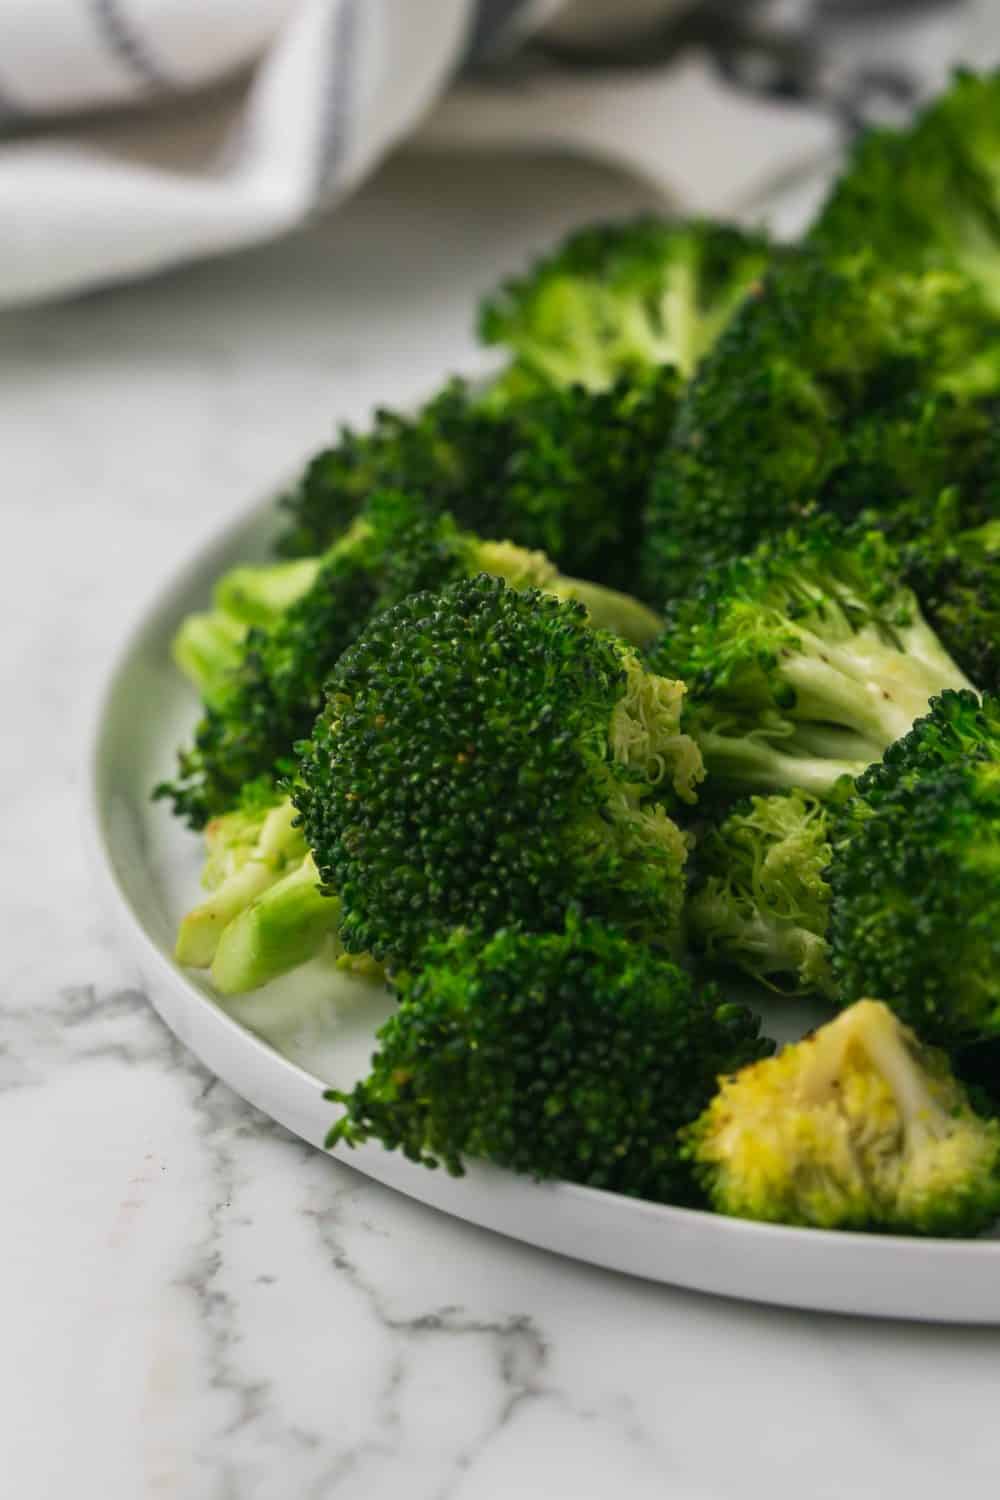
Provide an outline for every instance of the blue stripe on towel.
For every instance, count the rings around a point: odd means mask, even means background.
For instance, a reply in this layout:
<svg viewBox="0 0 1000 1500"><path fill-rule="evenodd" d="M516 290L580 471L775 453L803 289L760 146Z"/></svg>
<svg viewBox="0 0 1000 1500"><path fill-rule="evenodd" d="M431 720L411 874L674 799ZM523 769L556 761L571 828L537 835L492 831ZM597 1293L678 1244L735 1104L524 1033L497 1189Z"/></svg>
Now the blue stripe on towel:
<svg viewBox="0 0 1000 1500"><path fill-rule="evenodd" d="M160 64L132 17L128 15L120 0L88 0L91 13L102 40L118 62L149 88L169 91L177 86L176 82Z"/></svg>

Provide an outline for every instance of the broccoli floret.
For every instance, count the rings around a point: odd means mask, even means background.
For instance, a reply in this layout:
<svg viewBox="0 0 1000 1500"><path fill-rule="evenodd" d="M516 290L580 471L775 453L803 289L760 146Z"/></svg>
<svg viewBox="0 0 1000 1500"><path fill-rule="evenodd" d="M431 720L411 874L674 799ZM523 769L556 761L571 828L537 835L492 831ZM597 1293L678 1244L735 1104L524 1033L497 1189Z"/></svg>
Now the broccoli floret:
<svg viewBox="0 0 1000 1500"><path fill-rule="evenodd" d="M176 812L195 827L230 807L246 781L266 776L276 781L293 770L294 742L308 734L322 701L322 688L333 665L370 617L413 592L486 571L508 579L516 587L540 586L560 597L582 600L594 625L613 628L641 643L652 638L661 623L649 609L623 594L558 574L546 556L502 542L484 542L473 534L460 532L449 515L428 517L420 501L396 492L383 492L369 501L365 514L327 554L311 588L291 605L270 630L250 629L239 666L227 674L226 688L214 697L195 732L194 746L180 753L180 777L157 788L156 796L171 798Z"/></svg>
<svg viewBox="0 0 1000 1500"><path fill-rule="evenodd" d="M1000 695L987 692L981 697L971 690L948 690L932 700L927 714L917 719L909 732L889 746L881 760L871 765L855 783L856 800L842 800L840 817L864 818L868 812L930 773L963 765L972 760L1000 761Z"/></svg>
<svg viewBox="0 0 1000 1500"><path fill-rule="evenodd" d="M617 638L588 628L585 609L536 591L519 592L484 574L434 594L416 595L376 618L338 663L329 681L327 704L303 753L294 795L321 876L343 903L341 935L345 948L399 964L412 963L427 940L462 924L489 932L518 921L531 931L558 929L571 905L621 924L633 937L671 949L677 945L684 892L685 836L665 811L679 798L692 802L703 769L696 745L679 730L682 685L644 672L634 652Z"/></svg>
<svg viewBox="0 0 1000 1500"><path fill-rule="evenodd" d="M579 387L543 389L521 401L501 403L454 381L413 417L380 410L366 436L343 430L336 446L314 458L299 486L281 501L293 521L278 545L288 557L323 553L360 511L369 494L381 488L399 488L421 497L430 513L446 512L484 538L509 539L522 546L545 551L566 572L620 588L633 588L649 469L672 423L680 381L676 373L664 368L636 381L621 379L609 391L593 394Z"/></svg>
<svg viewBox="0 0 1000 1500"><path fill-rule="evenodd" d="M743 1007L722 1003L714 989L696 990L682 969L599 922L570 918L564 930L538 936L507 929L488 936L462 931L430 946L418 973L397 976L400 1007L380 1031L370 1074L350 1091L327 1095L347 1108L328 1136L328 1147L376 1139L418 1162L462 1174L464 1158L483 1158L538 1178L563 1178L634 1196L674 1202L692 1201L691 1176L677 1149L675 1131L697 1115L714 1091L716 1076L772 1050L757 1034L757 1022Z"/></svg>
<svg viewBox="0 0 1000 1500"><path fill-rule="evenodd" d="M842 457L817 494L816 507L848 523L859 518L901 543L978 526L1000 508L1000 432L991 401L960 401L952 395L911 391L894 403L857 415L844 432Z"/></svg>
<svg viewBox="0 0 1000 1500"><path fill-rule="evenodd" d="M946 648L978 688L1000 692L1000 520L995 519L975 529L926 539L914 544L907 552L907 574L927 617Z"/></svg>
<svg viewBox="0 0 1000 1500"><path fill-rule="evenodd" d="M985 313L976 291L957 274L888 275L867 260L840 274L805 253L781 265L742 306L682 397L672 435L653 472L644 546L644 596L662 601L690 590L706 568L747 551L761 536L796 522L813 507L829 508L848 520L870 504L860 484L872 463L871 434L877 434L879 481L871 502L882 507L891 502L892 476L884 469L897 463L903 475L913 470L899 461L918 419L905 402L950 393L968 399L1000 389L1000 322ZM951 419L943 412L936 416L929 444L957 447L965 417ZM877 419L885 411L891 427L880 431ZM861 418L864 430L852 441L852 427Z"/></svg>
<svg viewBox="0 0 1000 1500"><path fill-rule="evenodd" d="M829 793L839 776L860 774L927 709L930 698L944 689L970 686L921 616L916 599L898 577L896 553L879 534L849 535L824 517L797 531L766 539L750 554L711 571L696 594L673 605L663 635L647 654L653 670L686 682L685 726L698 742L710 774L739 788Z"/></svg>
<svg viewBox="0 0 1000 1500"><path fill-rule="evenodd" d="M764 235L709 221L671 221L645 216L637 220L593 226L576 232L523 276L506 281L480 310L480 336L487 345L502 345L513 354L513 364L500 382L502 390L520 393L545 384L578 384L593 390L606 389L619 377L662 365L674 366L686 377L716 337L750 285L758 279L775 254Z"/></svg>
<svg viewBox="0 0 1000 1500"><path fill-rule="evenodd" d="M864 999L805 1039L725 1080L710 1106L682 1138L714 1209L737 1217L813 1227L913 1234L971 1236L986 1228L1000 1211L1000 1123L978 1117L943 1054L926 1049L881 1001Z"/></svg>
<svg viewBox="0 0 1000 1500"><path fill-rule="evenodd" d="M828 877L831 891L829 934L831 962L840 995L845 1003L874 991L931 1041L947 1047L1000 1032L1000 759L965 758L946 769L899 776L894 791L875 783L860 807L850 807L843 836L838 832Z"/></svg>
<svg viewBox="0 0 1000 1500"><path fill-rule="evenodd" d="M796 791L748 799L698 839L687 919L692 946L710 960L733 965L781 993L830 992L832 986L826 934L829 917L829 887L824 874L831 858L829 806L810 794Z"/></svg>
<svg viewBox="0 0 1000 1500"><path fill-rule="evenodd" d="M957 266L978 283L993 307L1000 307L1000 72L979 76L960 72L950 89L938 98L906 129L874 128L860 137L844 172L836 182L807 239L830 258L851 257L862 246L868 247L884 265L905 268L940 265Z"/></svg>

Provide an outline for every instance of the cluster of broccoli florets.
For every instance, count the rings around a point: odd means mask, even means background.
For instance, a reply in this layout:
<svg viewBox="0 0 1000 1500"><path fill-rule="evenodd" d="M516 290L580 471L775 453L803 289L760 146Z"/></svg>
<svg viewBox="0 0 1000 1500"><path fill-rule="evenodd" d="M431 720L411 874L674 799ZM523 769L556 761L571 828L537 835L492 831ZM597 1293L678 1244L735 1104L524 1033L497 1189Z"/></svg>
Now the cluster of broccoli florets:
<svg viewBox="0 0 1000 1500"><path fill-rule="evenodd" d="M342 1094L330 1144L374 1141L458 1173L470 1158L652 1199L785 1223L909 1233L976 1234L1000 1211L1000 1080L992 1075L1000 1028L1000 79L964 76L910 128L865 136L800 246L714 222L644 220L583 230L486 301L480 332L508 361L481 389L454 380L415 414L378 413L369 433L341 432L282 500L278 561L234 569L218 581L209 611L182 622L174 653L204 705L174 778L155 792L205 838L204 899L182 921L176 953L232 996L319 957L389 984L398 1002L364 1078ZM724 1000L717 981L736 972L779 995L809 994L829 1008L829 1023L776 1053L751 1005Z"/></svg>

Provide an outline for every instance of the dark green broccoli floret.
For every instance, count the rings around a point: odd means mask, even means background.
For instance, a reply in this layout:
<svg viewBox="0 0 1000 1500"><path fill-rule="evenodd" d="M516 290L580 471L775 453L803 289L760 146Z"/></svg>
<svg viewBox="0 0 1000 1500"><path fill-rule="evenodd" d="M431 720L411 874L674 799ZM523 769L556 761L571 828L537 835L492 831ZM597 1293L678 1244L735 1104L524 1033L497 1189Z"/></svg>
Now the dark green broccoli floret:
<svg viewBox="0 0 1000 1500"><path fill-rule="evenodd" d="M490 931L518 921L531 930L556 930L572 904L619 923L636 938L671 948L677 945L684 886L685 837L663 809L679 796L691 802L702 770L698 749L679 727L682 686L643 671L633 651L612 636L588 629L584 608L535 591L518 592L486 575L409 599L375 618L330 677L327 706L303 752L294 795L322 879L342 898L344 947L403 964L413 962L427 940L462 924Z"/></svg>
<svg viewBox="0 0 1000 1500"><path fill-rule="evenodd" d="M1000 1210L1000 1123L978 1117L944 1056L923 1046L883 1003L865 998L802 1041L723 1080L718 1094L696 1123L682 1132L683 1144L716 1211L745 1218L813 1227L913 1234L971 1236L988 1227Z"/></svg>
<svg viewBox="0 0 1000 1500"><path fill-rule="evenodd" d="M181 753L179 778L158 788L156 795L172 799L176 812L198 828L209 817L230 807L246 782L262 776L277 779L291 771L294 742L308 734L321 705L323 686L333 665L370 617L413 592L486 571L508 579L515 587L540 586L561 597L584 601L593 624L615 629L641 643L651 638L661 622L650 611L626 595L558 574L545 555L459 531L449 515L429 516L420 501L394 491L371 497L364 513L326 556L311 587L267 631L253 626L246 638L239 663L219 684L197 729L193 747Z"/></svg>
<svg viewBox="0 0 1000 1500"><path fill-rule="evenodd" d="M842 457L816 496L817 508L849 523L859 518L867 525L877 527L899 542L977 526L1000 509L1000 430L991 401L960 401L952 395L911 391L899 400L857 416L844 432Z"/></svg>
<svg viewBox="0 0 1000 1500"><path fill-rule="evenodd" d="M783 993L831 991L826 933L829 917L829 888L825 874L831 858L829 806L801 790L752 798L734 808L720 824L709 827L698 841L686 925L693 946L708 959L733 965Z"/></svg>
<svg viewBox="0 0 1000 1500"><path fill-rule="evenodd" d="M893 792L881 788L876 806L869 797L860 808L851 808L842 844L839 831L830 868L831 912L828 932L834 976L844 1003L875 992L930 1040L945 1045L1000 1032L1000 760L968 759L949 768L901 778Z"/></svg>
<svg viewBox="0 0 1000 1500"><path fill-rule="evenodd" d="M979 77L965 72L906 129L877 128L862 134L807 239L830 258L850 257L866 246L883 265L903 268L942 265L959 267L979 284L993 307L1000 307L1000 72Z"/></svg>
<svg viewBox="0 0 1000 1500"><path fill-rule="evenodd" d="M674 1132L695 1117L711 1096L718 1076L768 1053L772 1045L759 1039L756 1020L742 1006L723 1004L714 989L697 990L679 967L598 922L570 920L565 930L539 936L506 929L488 937L462 931L428 949L418 974L397 977L400 1008L382 1028L370 1075L349 1092L327 1095L347 1108L328 1136L328 1146L376 1139L416 1161L461 1174L464 1158L482 1158L539 1178L563 1178L656 1201L692 1201L691 1173L679 1156Z"/></svg>
<svg viewBox="0 0 1000 1500"><path fill-rule="evenodd" d="M644 549L645 596L665 600L691 589L705 569L748 550L764 534L794 523L816 505L850 519L871 504L883 510L892 502L894 465L900 469L900 499L915 470L906 453L907 444L923 446L932 455L916 493L932 505L938 494L923 487L948 465L938 448L966 446L962 425L981 426L984 418L935 412L929 434L917 434L922 400L942 394L970 398L1000 389L1000 322L985 313L977 292L958 274L887 275L868 260L841 274L805 254L781 265L742 306L682 398L671 440L665 447L653 475ZM860 487L873 468L880 471L871 498Z"/></svg>
<svg viewBox="0 0 1000 1500"><path fill-rule="evenodd" d="M688 689L684 723L701 748L709 774L738 788L769 790L799 788L824 796L842 775L857 775L911 727L937 692L969 686L922 617L916 599L900 580L895 553L878 533L850 536L825 518L793 532L766 539L752 553L711 571L698 592L669 609L664 634L647 655L653 669L684 681Z"/></svg>
<svg viewBox="0 0 1000 1500"><path fill-rule="evenodd" d="M670 428L680 381L672 369L654 371L639 381L622 380L606 392L594 394L579 388L547 388L514 403L492 402L455 380L413 417L380 410L368 435L342 431L337 445L312 460L301 484L281 502L293 520L278 546L288 556L320 553L340 536L372 491L389 486L420 496L431 513L450 512L459 524L486 538L504 538L547 553L563 570L621 588L633 588L649 469Z"/></svg>
<svg viewBox="0 0 1000 1500"><path fill-rule="evenodd" d="M617 378L661 365L673 365L687 377L749 288L761 275L775 254L764 235L709 221L669 221L646 216L636 220L588 227L575 233L522 276L508 281L481 307L480 332L484 343L507 347L514 362L500 383L503 390L521 393L542 384L580 384L596 391L610 387Z"/></svg>
<svg viewBox="0 0 1000 1500"><path fill-rule="evenodd" d="M977 687L1000 692L1000 520L994 520L974 530L928 537L912 545L906 557L907 574L928 618L947 649Z"/></svg>
<svg viewBox="0 0 1000 1500"><path fill-rule="evenodd" d="M830 996L835 992L829 954L832 879L841 884L840 870L854 871L848 882L871 887L870 905L875 910L883 896L899 922L898 939L911 978L922 974L924 934L912 908L907 915L885 888L886 878L895 890L894 858L906 869L923 857L920 836L915 833L917 856L911 852L911 835L895 803L900 793L940 771L968 765L972 760L1000 762L1000 700L988 694L982 702L969 690L948 691L932 701L930 712L853 783L845 777L825 802L799 791L750 799L702 834L694 858L687 926L693 945L710 958L730 963L781 990L819 990ZM879 816L885 803L891 804L885 831L867 831L865 850L880 846L888 857L869 867L851 845L853 837ZM884 972L872 973L861 959L853 995L887 984ZM853 913L843 923L843 948L848 955L855 955ZM963 940L961 919L950 937L952 949ZM949 993L956 995L963 989L960 978ZM893 1004L897 991L881 990Z"/></svg>
<svg viewBox="0 0 1000 1500"><path fill-rule="evenodd" d="M880 761L873 763L855 783L858 800L842 803L847 814L865 816L866 809L876 808L883 801L927 774L960 766L971 760L1000 761L1000 695L987 692L981 697L971 690L954 691L948 690L932 700L927 714L917 719L909 732L889 746Z"/></svg>

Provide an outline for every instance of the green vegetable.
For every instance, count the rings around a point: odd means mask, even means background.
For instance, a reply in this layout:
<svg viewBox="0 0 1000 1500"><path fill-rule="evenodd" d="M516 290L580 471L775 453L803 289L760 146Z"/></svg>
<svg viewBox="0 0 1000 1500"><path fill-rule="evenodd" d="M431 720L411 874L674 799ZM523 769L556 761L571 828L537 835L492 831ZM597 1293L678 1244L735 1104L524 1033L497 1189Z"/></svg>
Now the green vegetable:
<svg viewBox="0 0 1000 1500"><path fill-rule="evenodd" d="M510 580L517 587L536 585L585 604L595 625L613 627L641 643L650 639L660 623L652 612L628 596L558 574L545 555L460 532L449 515L428 517L421 502L399 492L383 492L371 498L365 512L326 556L312 586L283 613L270 630L251 627L238 666L228 674L224 690L214 694L195 732L193 745L180 753L178 778L157 788L156 795L172 800L175 812L197 829L215 814L229 810L247 782L265 777L274 782L293 771L295 742L308 734L322 702L323 687L333 666L370 617L420 588L431 588L486 570Z"/></svg>
<svg viewBox="0 0 1000 1500"><path fill-rule="evenodd" d="M211 966L212 983L223 996L251 991L308 961L328 947L336 948L340 911L337 899L323 894L312 858L308 856L233 917L221 933Z"/></svg>
<svg viewBox="0 0 1000 1500"><path fill-rule="evenodd" d="M719 1092L698 1121L683 1134L684 1145L713 1207L720 1213L786 1224L919 1235L973 1235L986 1228L1000 1210L1000 1123L978 1117L943 1055L924 1048L883 1003L865 998L804 1040L723 1080Z"/></svg>
<svg viewBox="0 0 1000 1500"><path fill-rule="evenodd" d="M695 855L687 925L693 946L708 958L734 965L784 992L818 990L834 999L842 984L847 1002L875 991L921 1031L950 1045L990 1032L993 1008L1000 1009L1000 989L981 941L1000 911L998 881L990 876L991 822L986 816L979 831L966 815L963 789L972 763L1000 764L1000 698L949 691L932 701L930 712L853 783L845 777L825 803L800 791L750 799L702 834ZM969 968L954 970L957 953L966 953ZM940 772L954 772L954 780L940 782Z"/></svg>
<svg viewBox="0 0 1000 1500"><path fill-rule="evenodd" d="M483 1158L539 1178L559 1177L610 1190L665 1201L692 1201L691 1176L676 1147L675 1130L695 1117L713 1093L716 1077L770 1051L748 1010L721 1002L714 989L697 990L679 967L599 922L570 917L564 931L534 935L507 928L488 936L462 930L428 948L419 972L396 976L400 1007L381 1030L370 1074L349 1092L328 1094L347 1109L329 1133L327 1145L358 1145L372 1138L422 1164L461 1174L465 1158Z"/></svg>
<svg viewBox="0 0 1000 1500"><path fill-rule="evenodd" d="M916 720L911 730L888 748L881 760L869 767L856 783L857 803L845 802L846 812L857 813L861 807L877 808L882 802L931 773L963 766L971 761L1000 761L1000 696L990 692L979 695L970 690L944 692L933 700L928 713Z"/></svg>
<svg viewBox="0 0 1000 1500"><path fill-rule="evenodd" d="M413 963L426 941L462 924L489 932L518 921L530 930L558 930L572 905L615 921L636 939L672 948L678 944L687 843L665 809L693 799L703 766L695 744L679 730L682 685L647 673L624 642L589 628L583 607L483 575L432 594L418 594L373 620L332 672L326 706L303 753L293 796L322 879L343 903L341 938L346 949L398 964Z"/></svg>
<svg viewBox="0 0 1000 1500"><path fill-rule="evenodd" d="M775 254L764 235L709 221L671 221L648 217L587 228L576 232L522 276L508 281L482 305L479 331L485 344L505 346L513 355L513 364L500 382L500 391L520 394L541 385L580 385L595 391L608 388L623 374L634 377L651 368L669 364L687 377L715 339L749 287L759 278Z"/></svg>
<svg viewBox="0 0 1000 1500"><path fill-rule="evenodd" d="M825 872L831 860L830 809L816 797L798 790L787 793L753 797L732 810L718 826L710 826L697 845L692 891L687 910L688 933L694 948L708 959L734 965L770 987L786 993L819 991L829 993L833 987L825 935L829 919L829 889Z"/></svg>
<svg viewBox="0 0 1000 1500"><path fill-rule="evenodd" d="M652 480L644 556L644 596L662 601L689 592L706 569L747 551L761 536L798 522L816 505L849 520L870 505L891 510L895 472L900 473L900 499L915 472L908 455L915 433L933 460L928 464L913 450L930 482L947 468L947 453L963 446L966 423L972 447L962 465L971 464L991 425L985 416L932 407L931 432L919 434L924 402L951 395L965 401L1000 390L1000 321L985 310L977 291L959 275L942 271L889 275L865 257L838 273L806 253L782 263L741 307L688 388ZM873 466L881 474L870 498L862 486ZM920 481L916 493L929 507L937 498Z"/></svg>
<svg viewBox="0 0 1000 1500"><path fill-rule="evenodd" d="M849 535L825 518L762 542L752 553L712 570L696 593L669 609L664 633L647 655L653 669L688 684L685 726L699 743L710 775L739 789L782 790L796 788L824 796L842 775L857 775L910 727L937 692L969 685L922 617L916 599L900 580L897 555L879 534Z"/></svg>
<svg viewBox="0 0 1000 1500"><path fill-rule="evenodd" d="M849 258L864 244L887 267L955 266L974 279L993 308L1000 308L1000 72L980 76L961 71L948 91L937 98L906 129L874 128L859 138L848 164L808 236L810 242L829 258Z"/></svg>
<svg viewBox="0 0 1000 1500"><path fill-rule="evenodd" d="M974 529L927 536L911 545L906 555L907 575L932 625L945 647L978 688L1000 691L1000 518Z"/></svg>
<svg viewBox="0 0 1000 1500"><path fill-rule="evenodd" d="M175 662L209 703L223 700L233 671L239 667L243 646L249 627L271 628L288 608L310 589L323 563L321 558L307 558L289 562L257 566L243 565L230 570L218 581L213 592L212 611L192 614L184 619L172 643Z"/></svg>
<svg viewBox="0 0 1000 1500"><path fill-rule="evenodd" d="M343 429L336 445L313 458L300 484L281 501L291 521L278 546L288 556L324 553L358 515L370 494L388 487L419 496L430 513L451 512L458 524L486 538L507 539L527 548L545 551L565 571L619 588L633 589L649 470L671 426L680 382L673 369L657 369L640 380L622 379L605 392L591 393L579 387L541 389L518 401L501 402L495 394L489 399L456 379L412 417L379 410L370 431L362 436Z"/></svg>
<svg viewBox="0 0 1000 1500"><path fill-rule="evenodd" d="M928 1040L947 1046L1000 1033L1000 760L968 758L948 768L900 778L892 792L881 787L875 812L870 800L857 809L829 870L831 901L828 935L833 974L844 1003L875 991Z"/></svg>
<svg viewBox="0 0 1000 1500"><path fill-rule="evenodd" d="M180 963L194 967L208 967L212 962L224 930L246 907L290 870L298 867L307 853L304 837L296 825L294 810L287 799L253 813L244 806L209 823L206 829L207 857L203 880L210 893L208 898L188 913L181 923L174 955Z"/></svg>

